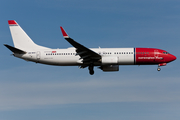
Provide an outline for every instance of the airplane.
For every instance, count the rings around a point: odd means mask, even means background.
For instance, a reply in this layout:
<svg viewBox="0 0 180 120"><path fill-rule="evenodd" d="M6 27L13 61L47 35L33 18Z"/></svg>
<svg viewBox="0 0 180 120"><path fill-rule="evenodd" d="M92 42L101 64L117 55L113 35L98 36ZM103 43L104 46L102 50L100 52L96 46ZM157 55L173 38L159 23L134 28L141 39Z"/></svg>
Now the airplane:
<svg viewBox="0 0 180 120"><path fill-rule="evenodd" d="M65 49L53 49L46 47L40 46L34 43L32 40L19 25L15 20L8 20L8 22L12 38L14 45L14 47L10 46L11 45L4 44L8 49L12 51L14 56L25 60L43 64L61 66L79 66L80 68L84 68L88 67L90 75L94 75L94 67L98 67L100 69L105 72L115 71L119 71L119 65L158 65L157 71L161 70L160 66L165 66L170 62L176 60L176 56L173 55L164 50L153 48L99 48L88 48L70 38L63 28L64 27L60 27L63 37L74 47L72 47Z"/></svg>

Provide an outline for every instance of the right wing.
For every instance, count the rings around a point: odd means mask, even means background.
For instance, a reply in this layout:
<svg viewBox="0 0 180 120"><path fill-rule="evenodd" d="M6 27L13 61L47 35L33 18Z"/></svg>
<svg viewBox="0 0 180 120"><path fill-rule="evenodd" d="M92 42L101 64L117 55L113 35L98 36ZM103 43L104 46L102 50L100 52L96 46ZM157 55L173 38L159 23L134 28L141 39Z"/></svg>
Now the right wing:
<svg viewBox="0 0 180 120"><path fill-rule="evenodd" d="M82 45L75 41L71 38L70 38L63 28L61 27L60 27L64 38L73 46L76 48L77 56L78 54L81 58L79 59L83 59L83 63L88 62L95 62L101 59L101 55L100 55L97 53Z"/></svg>

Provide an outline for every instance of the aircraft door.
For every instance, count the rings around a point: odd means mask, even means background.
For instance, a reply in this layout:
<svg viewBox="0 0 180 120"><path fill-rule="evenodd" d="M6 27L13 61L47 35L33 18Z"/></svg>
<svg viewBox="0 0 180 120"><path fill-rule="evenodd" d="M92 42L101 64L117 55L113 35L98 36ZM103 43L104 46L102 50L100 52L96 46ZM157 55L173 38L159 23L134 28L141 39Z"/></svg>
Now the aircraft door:
<svg viewBox="0 0 180 120"><path fill-rule="evenodd" d="M39 61L41 57L40 51L37 51L36 54L37 61Z"/></svg>
<svg viewBox="0 0 180 120"><path fill-rule="evenodd" d="M155 61L157 61L159 57L159 53L158 50L154 50L154 53Z"/></svg>
<svg viewBox="0 0 180 120"><path fill-rule="evenodd" d="M158 50L154 50L154 56L157 57L158 57Z"/></svg>

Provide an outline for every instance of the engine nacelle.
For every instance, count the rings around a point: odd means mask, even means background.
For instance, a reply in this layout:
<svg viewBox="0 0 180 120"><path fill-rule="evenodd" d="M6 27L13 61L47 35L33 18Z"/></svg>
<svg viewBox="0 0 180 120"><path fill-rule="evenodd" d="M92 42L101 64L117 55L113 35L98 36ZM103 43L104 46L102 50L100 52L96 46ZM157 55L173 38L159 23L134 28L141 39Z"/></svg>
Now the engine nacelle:
<svg viewBox="0 0 180 120"><path fill-rule="evenodd" d="M119 71L119 65L104 65L106 66L101 66L100 69L106 72L113 71Z"/></svg>
<svg viewBox="0 0 180 120"><path fill-rule="evenodd" d="M112 64L110 65L114 64L117 64L118 62L118 57L102 57L102 61L101 59L102 64Z"/></svg>

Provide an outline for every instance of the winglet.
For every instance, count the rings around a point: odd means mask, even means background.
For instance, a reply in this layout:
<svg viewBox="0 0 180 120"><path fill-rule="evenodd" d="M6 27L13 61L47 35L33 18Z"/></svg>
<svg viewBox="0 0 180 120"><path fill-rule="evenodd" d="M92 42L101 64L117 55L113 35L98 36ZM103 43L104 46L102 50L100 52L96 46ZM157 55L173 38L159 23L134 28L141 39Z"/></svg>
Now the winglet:
<svg viewBox="0 0 180 120"><path fill-rule="evenodd" d="M60 28L62 32L64 38L69 38L68 34L66 33L64 29L60 26Z"/></svg>
<svg viewBox="0 0 180 120"><path fill-rule="evenodd" d="M11 25L18 25L16 21L14 20L8 20L8 24Z"/></svg>

